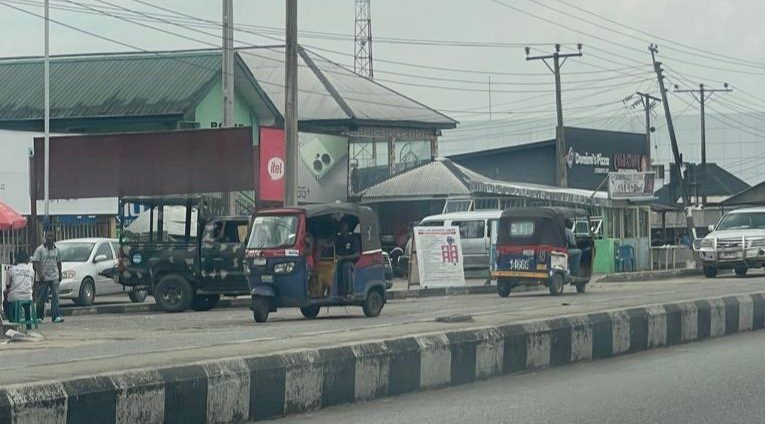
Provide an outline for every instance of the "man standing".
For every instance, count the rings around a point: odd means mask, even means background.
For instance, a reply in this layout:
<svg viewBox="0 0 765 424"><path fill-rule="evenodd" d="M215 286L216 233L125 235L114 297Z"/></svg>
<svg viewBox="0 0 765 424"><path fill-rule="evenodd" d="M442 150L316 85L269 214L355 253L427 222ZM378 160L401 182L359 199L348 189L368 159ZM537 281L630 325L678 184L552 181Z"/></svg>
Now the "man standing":
<svg viewBox="0 0 765 424"><path fill-rule="evenodd" d="M340 232L336 235L335 242L335 251L336 259L340 266L340 284L338 292L341 296L351 295L352 291L354 267L361 253L361 248L357 238L353 231L349 218L346 217L340 221Z"/></svg>
<svg viewBox="0 0 765 424"><path fill-rule="evenodd" d="M582 252L577 246L576 238L573 231L574 227L574 223L571 219L567 218L565 220L565 232L568 250L569 262L569 271L572 276L578 276L578 274Z"/></svg>
<svg viewBox="0 0 765 424"><path fill-rule="evenodd" d="M35 250L32 259L36 274L40 280L39 288L37 294L37 310L40 317L44 317L44 308L49 294L51 298L51 315L53 323L59 323L64 321L60 315L59 306L59 286L62 278L61 265L61 259L59 251L55 245L55 235L48 231L45 236L45 242Z"/></svg>

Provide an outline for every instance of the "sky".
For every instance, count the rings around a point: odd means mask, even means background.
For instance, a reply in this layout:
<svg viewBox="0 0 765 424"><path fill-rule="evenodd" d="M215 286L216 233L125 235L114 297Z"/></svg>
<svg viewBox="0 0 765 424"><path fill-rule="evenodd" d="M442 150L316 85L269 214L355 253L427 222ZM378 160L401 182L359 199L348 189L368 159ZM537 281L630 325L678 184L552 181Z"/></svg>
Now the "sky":
<svg viewBox="0 0 765 424"><path fill-rule="evenodd" d="M729 82L734 92L714 97L707 106L708 114L729 114L715 125L743 130L745 139L734 141L738 158L720 158L731 161L749 158L741 143L759 145L762 116L753 114L765 110L765 59L761 56L765 42L761 16L765 15L765 1L750 0L371 0L375 79L464 123L492 119L489 128L505 121L532 120L555 123L553 76L541 61L526 61L523 46L530 45L534 55L552 53L554 43L561 43L563 52L576 52L576 43L582 43L582 58L571 58L562 66L564 118L587 125L587 121L616 115L637 120L643 113L629 108L621 100L638 90L659 95L647 45L655 41L659 46L659 58L664 64L669 87L695 88L702 82L711 89ZM51 23L51 50L53 54L117 51L201 48L219 45L221 1L205 0L51 0L53 20L115 40L118 44ZM301 44L352 69L355 0L298 0ZM43 21L9 6L42 14L42 0L0 0L0 57L39 55L43 52ZM284 0L234 0L237 45L282 43L285 14ZM670 94L669 105L676 116L698 115L698 105L690 94ZM725 130L708 139L726 152ZM165 31L160 31L105 15L104 10ZM683 140L691 158L695 156L694 140ZM749 115L747 119L734 117L731 113ZM658 108L657 122L662 121L662 109ZM455 143L467 137L451 136ZM448 42L470 43L460 47Z"/></svg>

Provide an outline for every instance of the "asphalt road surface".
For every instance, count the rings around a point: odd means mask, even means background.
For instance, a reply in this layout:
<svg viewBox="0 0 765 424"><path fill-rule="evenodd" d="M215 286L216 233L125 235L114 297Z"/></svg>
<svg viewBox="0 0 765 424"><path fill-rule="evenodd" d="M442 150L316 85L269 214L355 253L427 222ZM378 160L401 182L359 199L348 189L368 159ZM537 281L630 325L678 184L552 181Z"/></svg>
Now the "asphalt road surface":
<svg viewBox="0 0 765 424"><path fill-rule="evenodd" d="M334 344L375 340L439 331L465 329L483 326L514 323L557 316L581 314L612 309L765 291L765 276L759 271L743 278L728 276L712 280L696 277L668 281L593 284L585 295L579 295L569 286L564 296L551 296L545 291L514 293L508 298L501 298L495 294L434 297L393 301L387 304L378 318L365 318L360 307L335 307L322 310L317 320L304 320L297 309L283 309L272 315L267 323L255 324L249 309L218 309L207 312L108 314L67 317L66 322L57 325L46 321L39 327L46 340L33 343L15 343L0 346L0 385L78 376L126 369L191 362L215 358L260 355L292 349L316 348ZM473 321L454 323L435 322L435 318L454 314L469 314Z"/></svg>
<svg viewBox="0 0 765 424"><path fill-rule="evenodd" d="M278 422L321 424L432 423L442 424L487 423L552 423L581 424L619 423L706 424L765 423L765 365L765 331L737 335L665 349L518 375L512 375L462 386L328 409L315 413L284 418Z"/></svg>

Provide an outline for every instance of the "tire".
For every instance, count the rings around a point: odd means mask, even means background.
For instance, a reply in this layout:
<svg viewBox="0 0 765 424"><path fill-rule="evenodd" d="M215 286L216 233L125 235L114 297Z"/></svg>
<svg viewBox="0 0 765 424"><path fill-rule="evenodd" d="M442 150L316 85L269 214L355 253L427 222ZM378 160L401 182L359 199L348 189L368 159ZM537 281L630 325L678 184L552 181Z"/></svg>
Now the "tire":
<svg viewBox="0 0 765 424"><path fill-rule="evenodd" d="M156 301L164 311L173 313L182 312L190 308L194 299L193 289L188 280L181 276L176 274L170 274L161 278L154 288L154 296Z"/></svg>
<svg viewBox="0 0 765 424"><path fill-rule="evenodd" d="M148 290L131 290L128 294L130 300L134 303L141 303L145 301L148 294Z"/></svg>
<svg viewBox="0 0 765 424"><path fill-rule="evenodd" d="M734 270L735 274L738 276L744 276L747 274L748 268L746 267L736 267Z"/></svg>
<svg viewBox="0 0 765 424"><path fill-rule="evenodd" d="M563 276L559 272L550 277L548 281L548 285L549 291L551 295L556 296L563 294L565 283Z"/></svg>
<svg viewBox="0 0 765 424"><path fill-rule="evenodd" d="M262 297L258 296L253 296L251 301L252 307L254 320L259 323L266 322L271 308L268 300Z"/></svg>
<svg viewBox="0 0 765 424"><path fill-rule="evenodd" d="M505 298L509 296L511 291L511 285L509 281L504 279L500 279L497 283L497 288L499 296Z"/></svg>
<svg viewBox="0 0 765 424"><path fill-rule="evenodd" d="M716 267L710 266L704 266L703 270L706 278L714 278L717 276L718 270Z"/></svg>
<svg viewBox="0 0 765 424"><path fill-rule="evenodd" d="M309 306L300 308L301 313L305 318L312 319L316 318L320 312L321 306L317 304L314 304Z"/></svg>
<svg viewBox="0 0 765 424"><path fill-rule="evenodd" d="M195 295L192 302L191 308L195 311L208 311L214 308L217 304L220 299L220 295Z"/></svg>
<svg viewBox="0 0 765 424"><path fill-rule="evenodd" d="M362 306L363 311L366 317L377 317L380 313L384 305L384 298L379 289L373 289L368 293L367 297Z"/></svg>
<svg viewBox="0 0 765 424"><path fill-rule="evenodd" d="M586 290L586 287L587 283L578 283L575 285L577 293L582 294L584 294Z"/></svg>
<svg viewBox="0 0 765 424"><path fill-rule="evenodd" d="M95 286L94 281L90 277L86 277L82 282L80 286L79 294L77 299L75 299L75 304L79 306L89 306L94 303L95 293Z"/></svg>

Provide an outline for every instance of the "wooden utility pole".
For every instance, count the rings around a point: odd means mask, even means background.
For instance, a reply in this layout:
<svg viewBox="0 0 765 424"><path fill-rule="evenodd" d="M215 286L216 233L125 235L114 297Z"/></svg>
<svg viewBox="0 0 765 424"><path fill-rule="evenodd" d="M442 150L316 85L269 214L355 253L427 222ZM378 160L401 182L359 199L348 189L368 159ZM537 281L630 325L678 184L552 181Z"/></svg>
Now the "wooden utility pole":
<svg viewBox="0 0 765 424"><path fill-rule="evenodd" d="M284 119L286 147L285 152L286 158L285 189L284 206L297 206L297 190L298 178L297 174L298 154L298 115L297 92L297 0L286 0L286 37L285 60L285 114Z"/></svg>
<svg viewBox="0 0 765 424"><path fill-rule="evenodd" d="M706 148L705 125L705 103L715 93L722 93L731 92L732 90L728 85L728 83L724 83L724 89L712 89L706 88L702 82L697 89L679 89L679 85L675 85L675 93L689 93L699 102L700 106L701 134L701 172L705 181L707 177L706 172ZM705 194L702 194L702 204L706 204L707 198Z"/></svg>
<svg viewBox="0 0 765 424"><path fill-rule="evenodd" d="M652 56L652 60L657 77L670 139L673 157L679 177L678 179L680 187L683 208L686 216L686 225L689 236L695 238L695 229L690 207L689 197L682 171L682 158L678 146L672 119L665 86L664 81L663 71L661 67L661 62L657 62L655 56L658 51L658 47L651 43L649 50Z"/></svg>
<svg viewBox="0 0 765 424"><path fill-rule="evenodd" d="M555 76L556 106L557 114L556 137L556 177L559 187L568 187L567 169L564 156L567 152L566 147L563 123L560 69L568 57L582 57L582 44L577 44L578 52L561 54L560 51L560 44L555 44L555 52L550 55L536 56L530 56L530 47L525 47L526 56L526 60L542 60ZM548 59L552 59L552 66L548 63Z"/></svg>

